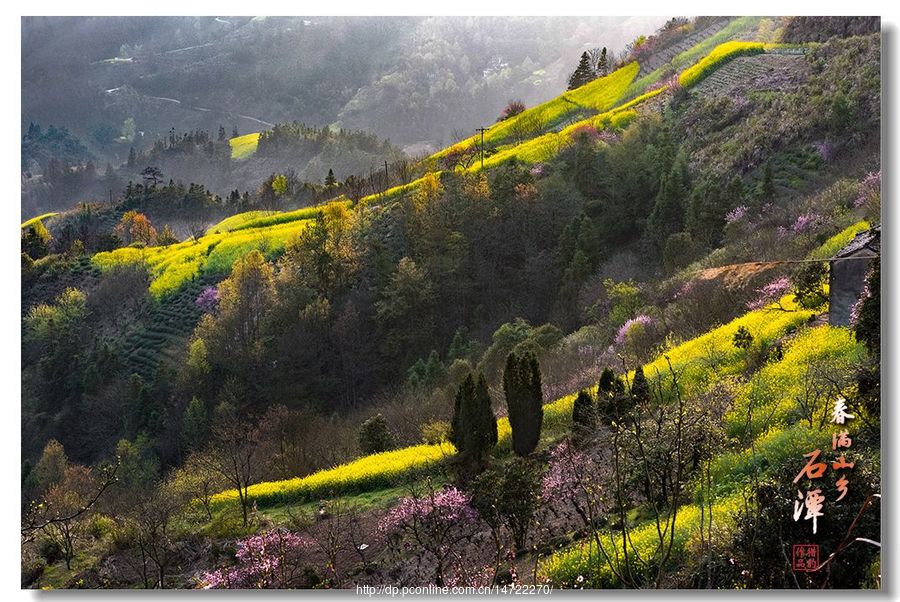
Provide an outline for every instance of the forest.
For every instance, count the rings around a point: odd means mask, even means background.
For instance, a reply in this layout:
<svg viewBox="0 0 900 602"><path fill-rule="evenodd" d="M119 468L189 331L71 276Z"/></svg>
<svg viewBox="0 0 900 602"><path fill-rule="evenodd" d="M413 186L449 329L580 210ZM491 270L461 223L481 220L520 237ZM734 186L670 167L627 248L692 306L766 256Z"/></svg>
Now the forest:
<svg viewBox="0 0 900 602"><path fill-rule="evenodd" d="M351 99L342 78L356 82L361 73L328 69L329 61L350 60L326 48L290 80L271 84L273 122L249 132L221 119L173 122L148 145L134 131L113 131L106 147L60 124L80 118L52 100L64 82L34 83L23 64L22 213L21 236L22 427L22 588L355 588L364 586L753 589L881 588L880 236L881 232L881 33L877 17L677 17L650 22L588 20L590 49L563 39L566 20L324 19L332 29L372 26L363 46L385 37L411 51ZM23 21L23 47L40 39L42 29L68 31L56 44L87 44L85 31L143 31L146 46L121 49L116 58L166 64L159 40L215 44L218 59L252 66L300 34L263 21L242 24L245 48L177 28L189 19ZM479 84L431 69L432 62L461 48L481 58L503 56ZM522 77L541 68L553 94L522 94ZM541 33L532 50L512 42L523 30ZM161 69L156 76L190 96L192 87ZM190 84L215 96L225 83L199 80ZM818 560L798 568L814 544ZM447 137L447 123L467 128Z"/></svg>

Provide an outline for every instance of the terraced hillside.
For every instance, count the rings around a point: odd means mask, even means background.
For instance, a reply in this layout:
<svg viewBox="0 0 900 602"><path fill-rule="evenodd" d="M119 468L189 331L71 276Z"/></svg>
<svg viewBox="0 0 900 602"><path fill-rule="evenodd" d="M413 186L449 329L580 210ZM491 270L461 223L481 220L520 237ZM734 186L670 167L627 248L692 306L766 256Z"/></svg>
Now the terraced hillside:
<svg viewBox="0 0 900 602"><path fill-rule="evenodd" d="M622 103L640 70L638 63L632 63L607 76L492 126L485 133L485 144L499 144L484 163L484 168L490 168L512 159L534 164L558 154L584 126L615 132L625 127L644 103L649 104L667 91L669 86L662 86ZM317 213L319 209L311 208L292 212L264 214L260 211L233 216L210 228L205 236L166 247L142 249L130 247L96 255L93 262L102 268L121 262L146 261L153 273L151 292L158 297L176 293L186 282L206 274L226 274L234 260L252 248L261 248L270 257L280 252L289 238L302 230L305 221ZM798 77L802 72L797 54L766 54L763 60L750 61L745 59L711 82L706 82L707 76L739 59L749 51L756 53L778 53L780 46L755 43L727 42L713 47L681 75L691 77L682 85L691 86L697 78L711 94L726 88L744 72L755 73L762 79L775 77L779 82L788 77L781 72L788 71ZM713 33L671 59L670 64L680 63L708 46L711 40L736 35L757 22L742 17L706 33ZM361 205L379 203L416 189L423 178L381 193L361 198ZM464 151L481 142L472 137L435 154L426 161L435 167L452 152ZM257 138L249 135L231 141L236 152L251 152ZM469 171L478 171L483 167L479 160L469 167ZM703 38L700 32L688 38L692 41ZM781 66L774 77L769 70ZM702 70L702 80L692 74ZM436 168L431 175L440 175Z"/></svg>
<svg viewBox="0 0 900 602"><path fill-rule="evenodd" d="M696 31L678 42L660 50L652 54L647 60L642 62L640 66L639 77L642 77L669 64L676 56L688 51L695 46L723 30L730 23L730 19L726 18L721 18L699 31Z"/></svg>
<svg viewBox="0 0 900 602"><path fill-rule="evenodd" d="M783 53L773 50L764 54L759 55L739 57L724 65L694 87L691 92L705 96L721 96L744 95L750 92L778 91L791 89L805 82L810 74L809 65L802 52Z"/></svg>
<svg viewBox="0 0 900 602"><path fill-rule="evenodd" d="M194 301L208 280L199 277L186 283L174 294L168 296L153 304L144 319L134 323L124 338L122 349L124 353L123 359L129 374L137 373L146 379L154 378L161 364L166 364L174 368L183 357L184 348L190 334L203 313Z"/></svg>

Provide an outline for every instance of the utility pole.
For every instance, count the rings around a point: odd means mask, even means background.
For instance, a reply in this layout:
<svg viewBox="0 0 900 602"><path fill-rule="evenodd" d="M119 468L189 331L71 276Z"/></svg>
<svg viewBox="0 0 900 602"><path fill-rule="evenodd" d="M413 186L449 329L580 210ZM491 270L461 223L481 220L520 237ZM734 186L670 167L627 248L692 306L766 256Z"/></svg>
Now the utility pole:
<svg viewBox="0 0 900 602"><path fill-rule="evenodd" d="M486 130L486 128L482 127L476 129L476 132L480 132L481 136L481 143L480 147L481 153L481 170L484 166L484 133Z"/></svg>

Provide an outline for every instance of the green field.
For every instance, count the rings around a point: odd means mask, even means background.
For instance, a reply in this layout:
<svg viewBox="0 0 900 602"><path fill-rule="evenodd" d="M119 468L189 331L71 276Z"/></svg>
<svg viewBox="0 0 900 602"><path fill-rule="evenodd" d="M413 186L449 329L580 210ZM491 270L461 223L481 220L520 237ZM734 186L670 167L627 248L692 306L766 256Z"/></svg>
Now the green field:
<svg viewBox="0 0 900 602"><path fill-rule="evenodd" d="M20 227L24 229L36 223L53 217L59 214L58 212L49 212L30 219L22 223Z"/></svg>
<svg viewBox="0 0 900 602"><path fill-rule="evenodd" d="M280 254L288 240L303 230L310 220L297 218L283 223L261 227L249 227L231 232L215 233L167 246L142 248L135 245L97 254L92 259L93 264L104 271L117 264L144 262L150 270L152 279L149 291L158 298L176 293L182 286L204 275L227 275L230 271L234 261L256 248L270 259Z"/></svg>
<svg viewBox="0 0 900 602"><path fill-rule="evenodd" d="M259 131L229 139L229 143L231 147L232 154L231 155L232 159L238 160L245 159L254 154L257 148L260 135Z"/></svg>

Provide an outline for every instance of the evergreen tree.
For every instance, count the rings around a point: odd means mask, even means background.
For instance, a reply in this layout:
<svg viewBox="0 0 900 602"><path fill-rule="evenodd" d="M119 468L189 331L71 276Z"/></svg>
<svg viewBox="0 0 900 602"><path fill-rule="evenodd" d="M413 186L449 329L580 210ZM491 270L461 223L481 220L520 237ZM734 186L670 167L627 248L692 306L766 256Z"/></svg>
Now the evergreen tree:
<svg viewBox="0 0 900 602"><path fill-rule="evenodd" d="M527 456L535 449L539 440L543 416L543 402L541 377L539 364L534 353L530 352L521 355L511 352L507 357L506 365L503 375L503 387L508 409L509 419L512 432L512 447L519 456Z"/></svg>
<svg viewBox="0 0 900 602"><path fill-rule="evenodd" d="M424 367L424 379L427 384L432 385L445 375L445 367L436 350L432 350Z"/></svg>
<svg viewBox="0 0 900 602"><path fill-rule="evenodd" d="M133 146L130 148L127 160L127 168L134 168L137 160L136 156L136 152Z"/></svg>
<svg viewBox="0 0 900 602"><path fill-rule="evenodd" d="M572 420L572 425L573 431L577 438L581 438L595 429L597 416L594 401L589 392L585 390L580 390L573 405Z"/></svg>
<svg viewBox="0 0 900 602"><path fill-rule="evenodd" d="M609 66L607 52L607 48L603 46L601 53L600 58L597 65L597 72L600 77L608 75L609 71Z"/></svg>
<svg viewBox="0 0 900 602"><path fill-rule="evenodd" d="M588 53L584 52L581 56L579 63L576 69L570 77L568 86L568 90L573 90L589 82L593 79L593 67L592 69L590 58Z"/></svg>
<svg viewBox="0 0 900 602"><path fill-rule="evenodd" d="M648 220L646 235L655 251L660 255L669 236L682 230L685 212L684 199L688 190L686 167L686 162L683 154L679 154L673 163L670 171L662 177L660 189L653 209Z"/></svg>
<svg viewBox="0 0 900 602"><path fill-rule="evenodd" d="M855 329L857 339L863 342L874 357L880 358L881 344L880 337L881 333L880 312L880 261L877 257L871 266L866 283L868 294L859 304Z"/></svg>
<svg viewBox="0 0 900 602"><path fill-rule="evenodd" d="M195 396L191 400L186 408L183 420L182 435L186 446L190 449L196 449L202 446L206 440L208 434L209 424L208 413L204 403L200 399Z"/></svg>
<svg viewBox="0 0 900 602"><path fill-rule="evenodd" d="M454 414L451 424L450 440L457 449L465 469L472 469L479 472L487 455L497 442L497 429L496 418L491 408L491 401L483 373L479 373L477 379L470 373L460 386L455 401Z"/></svg>
<svg viewBox="0 0 900 602"><path fill-rule="evenodd" d="M757 199L760 204L770 203L774 201L775 197L775 189L773 173L771 165L771 162L767 162L763 171L763 176L757 187L756 194Z"/></svg>
<svg viewBox="0 0 900 602"><path fill-rule="evenodd" d="M642 365L637 367L632 383L631 392L632 398L636 404L647 403L650 399L650 388L649 383L645 376Z"/></svg>
<svg viewBox="0 0 900 602"><path fill-rule="evenodd" d="M337 180L334 174L333 169L330 168L326 177L324 181L324 185L329 188L337 185Z"/></svg>
<svg viewBox="0 0 900 602"><path fill-rule="evenodd" d="M606 400L610 398L614 391L614 386L616 378L615 373L609 367L605 367L601 374L598 384L598 400Z"/></svg>
<svg viewBox="0 0 900 602"><path fill-rule="evenodd" d="M37 220L35 223L27 227L21 238L21 252L25 253L32 259L38 259L47 255L49 251L49 246L52 238L48 230L43 224L41 220Z"/></svg>
<svg viewBox="0 0 900 602"><path fill-rule="evenodd" d="M468 359L473 352L473 346L467 335L467 328L461 327L456 330L447 353L447 360L449 364L458 359Z"/></svg>
<svg viewBox="0 0 900 602"><path fill-rule="evenodd" d="M360 427L358 435L359 446L362 453L368 455L387 451L395 447L395 441L386 421L382 414L379 413L374 416L364 421Z"/></svg>

